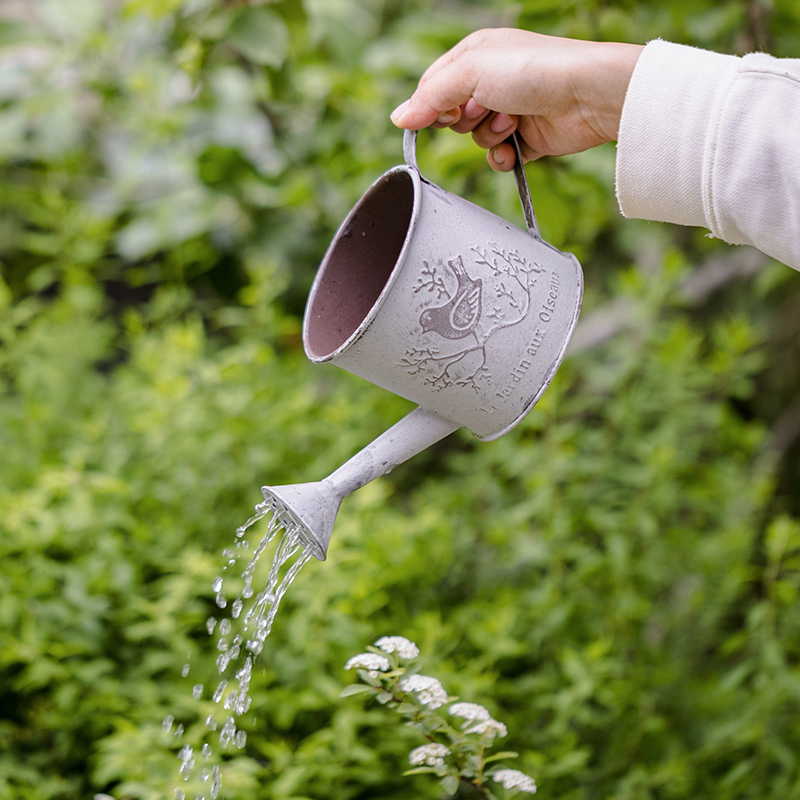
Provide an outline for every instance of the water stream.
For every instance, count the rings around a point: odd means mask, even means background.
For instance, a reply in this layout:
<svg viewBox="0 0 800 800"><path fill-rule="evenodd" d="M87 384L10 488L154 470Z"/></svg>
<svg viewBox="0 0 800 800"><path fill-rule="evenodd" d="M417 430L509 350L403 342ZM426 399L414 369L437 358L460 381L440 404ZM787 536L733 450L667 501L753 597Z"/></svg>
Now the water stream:
<svg viewBox="0 0 800 800"><path fill-rule="evenodd" d="M271 500L255 506L255 514L236 530L233 548L223 549L223 574L244 560L248 560L241 574L228 581L224 575L216 576L211 586L220 613L207 619L206 627L210 636L216 635L218 683L212 687L195 682L191 693L196 700L210 697L218 708L205 719L206 734L198 754L190 744L183 744L178 754L181 783L174 791L175 800L217 800L222 786L221 752L245 748L247 732L237 727L237 719L249 710L252 699L249 692L255 659L262 652L282 599L300 570L313 556L304 546L301 528L284 518ZM254 576L259 560L280 533L264 588L259 591L254 586ZM250 553L250 541L244 536L252 525L269 516L266 530ZM231 583L242 586L230 602L225 590ZM175 720L171 714L163 721L164 731L171 731ZM184 734L183 724L179 724L173 734L179 738ZM191 665L187 662L182 671L183 678L189 675Z"/></svg>

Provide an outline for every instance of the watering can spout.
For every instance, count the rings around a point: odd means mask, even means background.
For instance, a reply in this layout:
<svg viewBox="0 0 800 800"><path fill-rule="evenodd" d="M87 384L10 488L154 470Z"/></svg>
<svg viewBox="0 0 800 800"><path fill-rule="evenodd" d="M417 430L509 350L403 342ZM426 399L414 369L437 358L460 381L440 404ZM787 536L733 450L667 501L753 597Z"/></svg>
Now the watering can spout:
<svg viewBox="0 0 800 800"><path fill-rule="evenodd" d="M397 466L456 430L459 425L421 408L417 408L389 429L322 481L309 483L272 487L261 487L265 500L271 504L282 524L295 526L304 544L319 561L325 560L337 513L344 498L376 478L386 474Z"/></svg>
<svg viewBox="0 0 800 800"><path fill-rule="evenodd" d="M337 494L325 481L273 487L262 487L262 492L266 501L272 506L283 527L292 526L297 530L305 547L320 561L325 560L336 517L343 498Z"/></svg>

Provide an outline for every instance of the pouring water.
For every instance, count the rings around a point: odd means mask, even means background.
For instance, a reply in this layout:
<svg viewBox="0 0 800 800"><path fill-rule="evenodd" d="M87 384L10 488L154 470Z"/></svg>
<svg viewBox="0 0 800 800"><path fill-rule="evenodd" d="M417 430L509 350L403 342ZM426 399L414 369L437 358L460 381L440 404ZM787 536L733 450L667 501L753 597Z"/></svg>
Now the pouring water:
<svg viewBox="0 0 800 800"><path fill-rule="evenodd" d="M184 744L178 753L180 785L175 788L175 799L182 800L190 796L196 800L216 800L220 795L222 780L219 754L232 746L242 750L246 744L246 732L237 726L237 720L249 711L252 701L250 686L256 657L262 652L282 600L300 570L312 557L311 549L305 545L306 534L289 518L277 510L274 502L266 500L255 507L255 514L236 530L233 548L222 551L225 563L221 571L226 573L243 559L246 564L239 576L233 576L243 585L236 595L229 598L226 589L230 582L225 575L219 575L212 581L212 590L221 615L209 617L205 626L210 636L216 635L216 668L218 679L213 688L194 683L191 695L198 700L209 695L219 710L207 716L205 723L207 734L198 755L190 744ZM272 563L262 589L256 590L254 579L258 562L277 538ZM251 552L246 532L263 518L268 518L266 529ZM170 714L164 721L164 730L171 731L174 719ZM183 670L184 678L190 674L190 663ZM179 738L184 731L180 724L175 732Z"/></svg>

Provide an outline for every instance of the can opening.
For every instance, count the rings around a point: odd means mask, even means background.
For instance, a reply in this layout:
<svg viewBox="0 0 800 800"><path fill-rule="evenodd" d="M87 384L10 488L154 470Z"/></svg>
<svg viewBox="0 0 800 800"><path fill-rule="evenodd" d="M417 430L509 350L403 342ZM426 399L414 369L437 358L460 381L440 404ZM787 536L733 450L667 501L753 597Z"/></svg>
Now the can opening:
<svg viewBox="0 0 800 800"><path fill-rule="evenodd" d="M396 265L408 233L414 207L414 185L411 177L404 169L387 174L370 189L354 208L329 249L317 275L306 312L305 329L306 352L312 358L320 360L330 356L354 334L369 314L387 283Z"/></svg>

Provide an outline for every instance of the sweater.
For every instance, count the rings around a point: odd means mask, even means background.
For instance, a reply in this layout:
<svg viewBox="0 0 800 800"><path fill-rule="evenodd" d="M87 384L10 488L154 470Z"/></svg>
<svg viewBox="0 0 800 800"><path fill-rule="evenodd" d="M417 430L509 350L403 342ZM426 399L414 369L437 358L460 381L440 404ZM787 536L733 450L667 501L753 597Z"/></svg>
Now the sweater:
<svg viewBox="0 0 800 800"><path fill-rule="evenodd" d="M749 244L794 268L800 270L800 59L780 59L758 52L739 58L657 40L646 45L633 72L624 103L617 145L616 191L623 216L707 228L712 235L734 244Z"/></svg>

